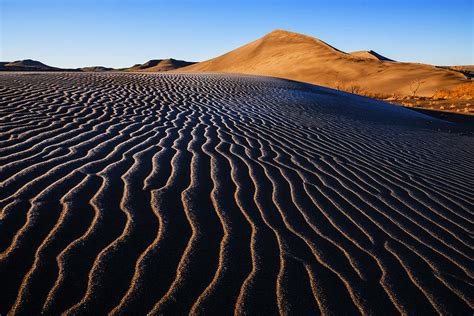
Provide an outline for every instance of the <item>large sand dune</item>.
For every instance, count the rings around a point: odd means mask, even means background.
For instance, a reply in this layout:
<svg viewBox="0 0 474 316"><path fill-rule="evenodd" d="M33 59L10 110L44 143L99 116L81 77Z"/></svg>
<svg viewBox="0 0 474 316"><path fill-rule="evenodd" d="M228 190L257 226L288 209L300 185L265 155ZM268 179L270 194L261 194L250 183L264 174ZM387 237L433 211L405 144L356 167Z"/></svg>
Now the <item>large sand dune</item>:
<svg viewBox="0 0 474 316"><path fill-rule="evenodd" d="M222 75L50 73L34 74L0 74L0 312L22 315L93 314L147 314L179 315L188 313L220 315L325 314L471 314L473 305L473 266L474 138L459 126L389 104L310 85L263 77ZM332 48L320 44L321 49L333 54Z"/></svg>
<svg viewBox="0 0 474 316"><path fill-rule="evenodd" d="M374 52L357 52L350 54L343 52L313 37L286 31L276 30L257 40L216 58L183 68L178 69L179 72L219 72L264 75L290 79L335 88L339 87L346 89L356 85L360 87L365 93L372 94L393 95L391 94L411 95L410 82L423 82L416 94L422 96L431 96L438 90L452 88L457 85L467 82L467 77L460 72L424 64L394 62Z"/></svg>

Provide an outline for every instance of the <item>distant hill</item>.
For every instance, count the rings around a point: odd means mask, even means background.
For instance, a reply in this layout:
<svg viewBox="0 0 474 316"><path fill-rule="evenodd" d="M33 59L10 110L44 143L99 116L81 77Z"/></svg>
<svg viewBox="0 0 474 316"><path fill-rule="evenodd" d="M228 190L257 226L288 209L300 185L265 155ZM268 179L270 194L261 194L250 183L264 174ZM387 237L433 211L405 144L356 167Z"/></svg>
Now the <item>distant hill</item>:
<svg viewBox="0 0 474 316"><path fill-rule="evenodd" d="M129 68L121 69L122 71L139 72L161 72L174 70L195 64L195 62L191 62L169 58L170 59L161 59L151 60L143 64L137 64Z"/></svg>
<svg viewBox="0 0 474 316"><path fill-rule="evenodd" d="M359 52L351 54L343 52L320 40L306 35L280 30L276 30L259 39L218 57L176 70L180 72L214 72L237 73L273 76L315 84L333 88L358 87L369 94L391 95L395 93L402 95L411 95L410 82L421 82L417 95L431 96L438 89L449 89L459 84L468 82L466 76L458 71L433 66L426 64L395 62L373 51Z"/></svg>
<svg viewBox="0 0 474 316"><path fill-rule="evenodd" d="M91 67L87 67L79 68L79 70L86 72L104 72L116 70L114 68L110 68L101 66L89 66Z"/></svg>
<svg viewBox="0 0 474 316"><path fill-rule="evenodd" d="M58 71L62 70L62 69L46 65L38 61L27 59L25 60L21 60L12 62L4 62L0 63L0 71Z"/></svg>
<svg viewBox="0 0 474 316"><path fill-rule="evenodd" d="M71 69L67 69L50 66L34 60L29 59L10 62L0 62L0 71L67 71L100 72L115 71L138 72L161 72L174 70L195 64L194 62L191 62L169 58L170 59L155 59L142 64L137 64L131 67L118 69L101 66L94 66Z"/></svg>

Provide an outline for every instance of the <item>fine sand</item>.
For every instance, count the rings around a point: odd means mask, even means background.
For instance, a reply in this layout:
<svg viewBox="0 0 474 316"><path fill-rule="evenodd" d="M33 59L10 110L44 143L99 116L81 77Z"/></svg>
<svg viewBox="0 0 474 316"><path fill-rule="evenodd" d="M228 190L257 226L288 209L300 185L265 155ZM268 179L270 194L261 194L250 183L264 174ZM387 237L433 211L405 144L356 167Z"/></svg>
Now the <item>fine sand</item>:
<svg viewBox="0 0 474 316"><path fill-rule="evenodd" d="M217 72L250 74L272 76L316 84L341 90L363 93L367 95L412 95L412 88L420 85L416 92L417 96L431 96L437 91L443 89L450 89L460 84L468 82L466 75L456 70L447 69L425 64L395 62L372 51L355 52L351 54L339 50L316 38L296 33L280 30L276 30L259 39L218 57L177 70L179 72Z"/></svg>
<svg viewBox="0 0 474 316"><path fill-rule="evenodd" d="M264 77L204 74L59 73L0 73L0 314L36 315L43 314L132 315L232 314L261 315L368 314L471 315L474 300L473 267L474 137L463 127L390 104L311 85Z"/></svg>

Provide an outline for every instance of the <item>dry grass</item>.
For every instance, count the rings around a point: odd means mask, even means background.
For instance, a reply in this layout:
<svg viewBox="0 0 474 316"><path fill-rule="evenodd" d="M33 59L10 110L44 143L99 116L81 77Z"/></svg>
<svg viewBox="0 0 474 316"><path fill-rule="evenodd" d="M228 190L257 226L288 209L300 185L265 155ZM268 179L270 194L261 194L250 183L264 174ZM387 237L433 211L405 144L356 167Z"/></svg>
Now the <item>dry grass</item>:
<svg viewBox="0 0 474 316"><path fill-rule="evenodd" d="M458 99L469 100L474 99L474 82L462 84L450 90L440 90L434 93L433 97L409 97L403 96L398 93L388 94L380 93L376 93L369 91L363 87L354 83L351 82L347 83L336 83L336 89L342 91L348 92L359 95L382 100L391 99L402 100L400 99L408 100L406 99L427 100L454 99Z"/></svg>
<svg viewBox="0 0 474 316"><path fill-rule="evenodd" d="M391 95L389 94L372 92L365 88L353 82L345 83L336 82L334 87L338 90L347 92L367 97L381 100L393 97L397 98L398 96L399 95L393 94Z"/></svg>
<svg viewBox="0 0 474 316"><path fill-rule="evenodd" d="M474 99L474 82L470 82L470 83L460 85L450 90L441 90L435 93L433 97L433 98L438 99L451 99L455 98L466 99Z"/></svg>
<svg viewBox="0 0 474 316"><path fill-rule="evenodd" d="M474 98L474 82L460 85L450 90L442 90L438 91L430 97L422 97L416 96L416 92L411 96L404 96L398 93L389 94L375 93L368 90L353 82L345 82L347 83L336 82L335 86L337 90L343 91L371 98L381 100L398 105L406 107L413 107L434 110L460 113L465 114L474 114L474 105L472 101Z"/></svg>

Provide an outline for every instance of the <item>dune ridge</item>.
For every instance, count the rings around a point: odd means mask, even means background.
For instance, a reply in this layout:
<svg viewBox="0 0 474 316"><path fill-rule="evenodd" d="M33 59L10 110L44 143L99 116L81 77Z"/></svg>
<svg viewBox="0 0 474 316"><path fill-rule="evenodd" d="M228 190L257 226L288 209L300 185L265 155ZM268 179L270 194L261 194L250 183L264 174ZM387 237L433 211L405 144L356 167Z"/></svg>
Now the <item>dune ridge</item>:
<svg viewBox="0 0 474 316"><path fill-rule="evenodd" d="M357 51L349 53L352 54L350 55L361 57L367 59L372 59L382 61L388 61L395 62L395 60L393 60L381 55L376 52L372 50L368 50L370 51Z"/></svg>
<svg viewBox="0 0 474 316"><path fill-rule="evenodd" d="M0 303L0 314L202 314L207 313L224 314L470 314L473 307L473 220L473 136L456 125L389 104L320 87L269 77L205 74L55 73L38 74L0 73L0 278L3 282Z"/></svg>

